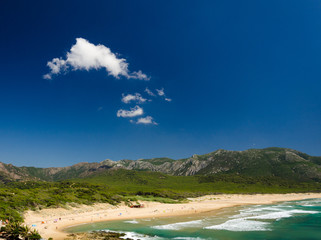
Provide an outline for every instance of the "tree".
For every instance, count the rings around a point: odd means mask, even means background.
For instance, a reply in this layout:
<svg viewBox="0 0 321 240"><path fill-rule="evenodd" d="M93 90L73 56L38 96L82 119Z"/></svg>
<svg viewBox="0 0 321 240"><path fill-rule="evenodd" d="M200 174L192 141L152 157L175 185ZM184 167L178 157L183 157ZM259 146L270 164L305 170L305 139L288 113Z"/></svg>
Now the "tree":
<svg viewBox="0 0 321 240"><path fill-rule="evenodd" d="M34 229L32 231L31 228L25 225L23 225L19 222L11 222L6 225L6 226L1 228L1 237L2 237L9 240L22 240L20 239L29 240L37 240L41 239L41 236L38 231Z"/></svg>
<svg viewBox="0 0 321 240"><path fill-rule="evenodd" d="M35 230L31 230L28 235L26 239L25 237L25 240L40 240L42 238L38 231L34 229Z"/></svg>
<svg viewBox="0 0 321 240"><path fill-rule="evenodd" d="M19 239L21 229L20 228L21 223L19 222L9 222L5 227L4 232L3 234L6 239L11 240L19 240L20 238Z"/></svg>
<svg viewBox="0 0 321 240"><path fill-rule="evenodd" d="M21 225L20 228L20 234L23 239L28 239L29 232L32 230L27 226L25 225Z"/></svg>

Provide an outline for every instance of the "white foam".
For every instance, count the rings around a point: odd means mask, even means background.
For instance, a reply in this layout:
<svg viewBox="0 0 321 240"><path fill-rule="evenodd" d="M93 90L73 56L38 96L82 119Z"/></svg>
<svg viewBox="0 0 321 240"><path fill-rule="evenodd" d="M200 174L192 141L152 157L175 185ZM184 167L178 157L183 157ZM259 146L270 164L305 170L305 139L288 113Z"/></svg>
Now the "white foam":
<svg viewBox="0 0 321 240"><path fill-rule="evenodd" d="M243 218L238 218L240 219L235 219L227 221L224 223L207 227L204 227L204 229L227 230L230 231L268 231L269 229L267 228L268 224L269 223L257 221L247 220Z"/></svg>
<svg viewBox="0 0 321 240"><path fill-rule="evenodd" d="M303 206L320 206L321 204L321 203L320 199L310 199L312 200L308 200L297 202Z"/></svg>
<svg viewBox="0 0 321 240"><path fill-rule="evenodd" d="M195 237L176 237L173 239L182 240L203 240L203 238Z"/></svg>
<svg viewBox="0 0 321 240"><path fill-rule="evenodd" d="M284 209L280 208L280 206L272 206L270 207L266 207L256 208L252 208L248 209L240 210L240 212L251 213L255 212L270 211L275 211L280 210L280 211Z"/></svg>
<svg viewBox="0 0 321 240"><path fill-rule="evenodd" d="M295 214L312 214L319 213L316 211L308 211L296 209L292 209L294 208L294 206L282 205L275 205L277 206L272 206L264 207L256 208L258 207L240 210L240 214L228 217L231 218L236 219L240 218L249 219L268 219L273 220L271 219L279 220L283 218L288 218L294 215Z"/></svg>
<svg viewBox="0 0 321 240"><path fill-rule="evenodd" d="M125 239L129 238L135 240L151 240L162 239L156 236L151 236L140 234L133 232L122 232L126 234L126 235L119 238Z"/></svg>
<svg viewBox="0 0 321 240"><path fill-rule="evenodd" d="M233 219L220 224L207 227L204 227L204 229L212 229L234 231L267 231L269 226L270 222L258 221L257 220L279 220L283 218L288 218L294 215L303 214L315 214L320 212L318 211L311 211L305 210L295 209L291 206L276 205L278 206L263 207L257 208L252 208L240 210L240 213L230 217L228 217ZM253 221L254 218L256 221Z"/></svg>
<svg viewBox="0 0 321 240"><path fill-rule="evenodd" d="M129 238L135 240L160 240L161 238L157 236L152 236L141 234L134 232L117 231L106 229L102 230L106 232L111 232L122 233L126 235L120 237L120 238L125 239Z"/></svg>
<svg viewBox="0 0 321 240"><path fill-rule="evenodd" d="M125 221L123 222L134 224L138 224L139 222L135 220L128 220L130 221Z"/></svg>
<svg viewBox="0 0 321 240"><path fill-rule="evenodd" d="M240 210L240 214L235 215L228 217L231 218L243 218L252 216L256 216L263 213L264 214L271 212L280 211L284 211L284 210L278 207L264 207L260 208L252 208L248 209Z"/></svg>
<svg viewBox="0 0 321 240"><path fill-rule="evenodd" d="M182 222L170 224L164 225L160 225L154 226L151 228L166 230L179 230L184 228L195 227L199 226L204 221L200 220L195 220L197 221Z"/></svg>
<svg viewBox="0 0 321 240"><path fill-rule="evenodd" d="M272 219L278 220L284 218L288 218L294 215L295 214L314 214L318 213L318 211L314 211L296 210L290 210L288 211L284 211L268 213L267 214L259 215L255 216L247 217L247 219L264 219L268 220L269 219L274 220Z"/></svg>

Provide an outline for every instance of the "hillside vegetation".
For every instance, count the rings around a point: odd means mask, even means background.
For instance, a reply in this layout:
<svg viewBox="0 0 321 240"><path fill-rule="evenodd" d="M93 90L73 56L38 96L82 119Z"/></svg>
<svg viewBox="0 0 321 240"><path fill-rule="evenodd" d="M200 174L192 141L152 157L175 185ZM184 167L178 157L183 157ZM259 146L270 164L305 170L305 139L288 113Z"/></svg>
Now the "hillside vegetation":
<svg viewBox="0 0 321 240"><path fill-rule="evenodd" d="M248 193L278 193L301 192L321 192L321 184L313 181L306 182L288 181L275 177L250 177L231 175L227 174L210 176L172 176L159 173L119 169L107 171L97 175L85 178L59 182L13 182L0 186L0 219L8 219L21 220L20 214L27 209L36 210L51 207L60 207L77 204L91 204L99 202L114 204L124 201L150 200L164 202L169 202L173 203L182 201L188 197L194 197L206 194L231 193L239 193L243 194Z"/></svg>
<svg viewBox="0 0 321 240"><path fill-rule="evenodd" d="M80 163L66 168L50 168L18 167L8 164L0 163L0 203L0 219L6 219L21 220L21 213L28 209L35 210L50 207L65 206L79 204L90 204L101 202L116 204L122 201L150 200L173 203L183 201L187 198L207 194L230 193L278 193L301 192L321 192L321 174L320 157L314 157L289 149L273 148L259 150L255 149L240 152L220 150L204 155L194 155L189 159L175 160L164 158L144 159L135 161L127 160L116 162L108 160L98 163Z"/></svg>
<svg viewBox="0 0 321 240"><path fill-rule="evenodd" d="M194 155L189 158L177 160L166 158L160 158L133 160L127 160L115 161L107 160L97 163L79 163L75 165L67 167L53 168L17 167L10 164L6 164L0 163L0 180L4 181L13 180L35 180L54 181L65 180L73 178L84 178L98 174L110 169L121 169L158 172L179 176L206 175L210 175L219 173L243 175L248 176L272 176L279 177L284 179L321 181L321 157L314 157L295 150L282 148L268 148L264 149L252 149L244 151L234 151L220 150L204 155Z"/></svg>

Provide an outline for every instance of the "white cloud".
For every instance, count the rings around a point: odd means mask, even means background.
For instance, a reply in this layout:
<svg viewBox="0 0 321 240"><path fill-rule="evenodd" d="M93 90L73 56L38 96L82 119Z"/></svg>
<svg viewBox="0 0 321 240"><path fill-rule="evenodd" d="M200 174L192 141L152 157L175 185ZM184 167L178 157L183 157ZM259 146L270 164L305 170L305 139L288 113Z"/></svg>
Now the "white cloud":
<svg viewBox="0 0 321 240"><path fill-rule="evenodd" d="M164 91L164 88L160 89L156 89L158 95L165 98L163 99L168 102L171 102L173 100L170 98L166 97L166 95Z"/></svg>
<svg viewBox="0 0 321 240"><path fill-rule="evenodd" d="M158 95L160 96L164 96L165 95L164 90L164 88L160 89L156 89Z"/></svg>
<svg viewBox="0 0 321 240"><path fill-rule="evenodd" d="M155 122L151 116L148 116L144 118L139 118L136 123L137 124L150 124L157 125L159 124Z"/></svg>
<svg viewBox="0 0 321 240"><path fill-rule="evenodd" d="M129 79L132 78L134 79L149 80L150 78L140 70L139 71L131 72L128 69L128 64L124 58L118 58L108 47L99 44L95 45L91 43L87 40L83 38L76 38L76 44L72 46L69 52L67 52L66 59L59 58L55 58L48 62L47 65L50 69L49 73L44 75L43 78L47 79L51 79L53 75L59 74L64 71L70 68L73 70L84 70L99 69L104 68L108 73L116 78L123 76Z"/></svg>
<svg viewBox="0 0 321 240"><path fill-rule="evenodd" d="M61 71L66 69L67 65L66 67L66 61L60 58L61 59L57 58L54 58L52 61L47 63L47 66L51 69L51 73L53 74L57 74L61 72Z"/></svg>
<svg viewBox="0 0 321 240"><path fill-rule="evenodd" d="M117 111L117 117L125 117L123 118L130 117L134 117L139 116L144 114L142 113L144 113L142 108L137 105L138 106L134 106L136 107L129 109L131 110L125 110L121 109Z"/></svg>
<svg viewBox="0 0 321 240"><path fill-rule="evenodd" d="M150 77L149 77L140 70L139 71L135 72L137 71L131 73L131 76L129 78L144 80L149 81L150 79Z"/></svg>
<svg viewBox="0 0 321 240"><path fill-rule="evenodd" d="M44 77L43 78L48 80L52 79L52 78L51 74L46 74L42 76Z"/></svg>
<svg viewBox="0 0 321 240"><path fill-rule="evenodd" d="M135 95L130 94L126 95L122 94L122 99L121 101L125 103L131 103L129 102L134 101L138 103L144 103L147 99L144 98L140 95L142 94L136 93L135 94Z"/></svg>
<svg viewBox="0 0 321 240"><path fill-rule="evenodd" d="M148 95L153 96L155 96L155 94L150 90L146 87L145 91Z"/></svg>

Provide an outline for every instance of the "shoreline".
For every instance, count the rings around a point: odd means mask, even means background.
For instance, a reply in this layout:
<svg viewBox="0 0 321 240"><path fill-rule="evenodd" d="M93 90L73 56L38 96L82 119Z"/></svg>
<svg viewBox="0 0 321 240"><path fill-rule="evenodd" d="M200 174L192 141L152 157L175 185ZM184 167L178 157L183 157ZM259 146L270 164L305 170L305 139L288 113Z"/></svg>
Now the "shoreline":
<svg viewBox="0 0 321 240"><path fill-rule="evenodd" d="M28 211L24 213L25 224L33 228L38 230L42 237L46 239L50 237L56 240L62 240L66 238L68 234L65 230L71 227L98 222L123 220L149 218L167 217L171 217L203 213L229 207L233 207L245 205L266 204L271 204L277 202L301 200L315 198L321 198L321 193L290 193L288 194L231 194L209 195L196 198L188 198L189 202L185 203L170 204L155 202L139 201L146 207L142 208L131 208L122 203L122 204L115 206L105 203L98 203L91 206L83 205L65 208L45 209L38 211Z"/></svg>

